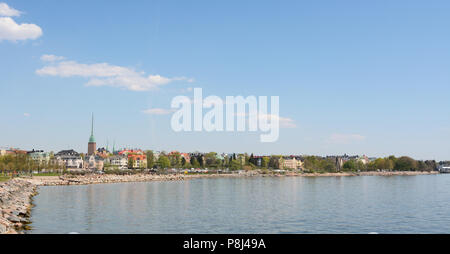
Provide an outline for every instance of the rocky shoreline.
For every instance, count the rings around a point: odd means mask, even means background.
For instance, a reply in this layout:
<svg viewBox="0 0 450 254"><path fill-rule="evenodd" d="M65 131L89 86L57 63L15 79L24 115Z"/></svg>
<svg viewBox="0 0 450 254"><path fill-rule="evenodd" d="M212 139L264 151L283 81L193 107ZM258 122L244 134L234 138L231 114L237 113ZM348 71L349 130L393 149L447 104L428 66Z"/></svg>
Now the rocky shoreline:
<svg viewBox="0 0 450 254"><path fill-rule="evenodd" d="M417 172L413 171L393 172L352 172L330 173L284 173L272 173L266 174L259 171L250 171L237 174L200 174L196 175L184 174L159 175L153 174L114 175L102 174L103 175L95 174L80 175L50 176L44 176L29 178L23 178L23 180L38 186L50 186L73 185L81 185L100 184L115 183L138 182L163 181L182 181L201 178L222 178L226 177L230 178L243 177L334 177L357 176L402 176L425 175L430 175L439 174L439 172Z"/></svg>
<svg viewBox="0 0 450 254"><path fill-rule="evenodd" d="M23 230L27 229L27 224L31 223L29 220L32 204L32 199L36 194L36 188L37 186L27 181L20 179L14 179L0 184L0 234L17 234L22 233Z"/></svg>
<svg viewBox="0 0 450 254"><path fill-rule="evenodd" d="M316 177L327 177L354 176L405 176L426 175L434 175L441 174L437 171L384 171L369 171L365 172L351 172L329 173L300 173L285 174L288 176L295 176Z"/></svg>
<svg viewBox="0 0 450 254"><path fill-rule="evenodd" d="M119 175L99 174L76 175L56 176L47 176L28 178L24 178L23 180L37 186L53 186L76 185L104 184L115 183L140 182L163 181L183 181L192 179L203 178L233 177L250 177L260 175L256 173L250 172L249 173L239 174L213 174L193 175L175 174L167 175L145 174Z"/></svg>

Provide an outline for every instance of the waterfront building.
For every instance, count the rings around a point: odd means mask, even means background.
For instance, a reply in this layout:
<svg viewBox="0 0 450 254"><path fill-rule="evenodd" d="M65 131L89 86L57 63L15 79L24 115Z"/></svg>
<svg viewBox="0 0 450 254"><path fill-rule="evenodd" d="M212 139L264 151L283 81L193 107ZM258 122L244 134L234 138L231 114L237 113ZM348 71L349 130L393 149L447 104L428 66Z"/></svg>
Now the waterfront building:
<svg viewBox="0 0 450 254"><path fill-rule="evenodd" d="M259 157L255 158L256 160L256 166L258 167L262 167L263 157Z"/></svg>
<svg viewBox="0 0 450 254"><path fill-rule="evenodd" d="M95 155L89 155L87 158L86 163L85 161L86 169L91 169L91 170L95 169L96 165Z"/></svg>
<svg viewBox="0 0 450 254"><path fill-rule="evenodd" d="M225 157L221 154L217 154L216 157L217 160L224 161Z"/></svg>
<svg viewBox="0 0 450 254"><path fill-rule="evenodd" d="M143 169L147 167L147 160L146 155L142 154L128 154L128 160L132 159L133 162L132 169Z"/></svg>
<svg viewBox="0 0 450 254"><path fill-rule="evenodd" d="M242 166L246 164L246 158L245 154L239 154L237 157L238 162L242 165Z"/></svg>
<svg viewBox="0 0 450 254"><path fill-rule="evenodd" d="M438 167L438 171L442 173L450 173L450 165L441 165Z"/></svg>
<svg viewBox="0 0 450 254"><path fill-rule="evenodd" d="M12 150L6 150L5 153L5 155L16 155L16 152Z"/></svg>
<svg viewBox="0 0 450 254"><path fill-rule="evenodd" d="M263 158L266 157L271 157L269 156L254 156L253 158L256 164L255 165L255 166L260 167L262 167L263 162Z"/></svg>
<svg viewBox="0 0 450 254"><path fill-rule="evenodd" d="M94 155L88 155L88 156L85 162L86 169L88 169L94 171L103 171L104 167L104 158L100 157L102 156Z"/></svg>
<svg viewBox="0 0 450 254"><path fill-rule="evenodd" d="M303 166L303 162L301 158L302 157L290 156L288 157L283 157L282 160L282 164L284 169L296 169L294 170L301 169Z"/></svg>
<svg viewBox="0 0 450 254"><path fill-rule="evenodd" d="M69 170L83 170L84 168L84 163L83 159L80 154L73 150L65 150L58 152L55 156L56 161L60 166L64 166Z"/></svg>
<svg viewBox="0 0 450 254"><path fill-rule="evenodd" d="M140 149L124 149L117 154L119 155L126 156L127 158L127 166L130 159L133 161L132 169L146 168L147 166L147 157L144 152Z"/></svg>
<svg viewBox="0 0 450 254"><path fill-rule="evenodd" d="M111 169L115 169L126 170L128 167L128 157L125 155L116 155L109 157L105 160L105 164L109 164L108 165Z"/></svg>
<svg viewBox="0 0 450 254"><path fill-rule="evenodd" d="M108 157L110 155L109 151L105 148L100 148L98 149L97 150L96 155L99 156L104 159Z"/></svg>
<svg viewBox="0 0 450 254"><path fill-rule="evenodd" d="M161 151L154 151L153 154L154 157L154 161L158 161L161 154Z"/></svg>
<svg viewBox="0 0 450 254"><path fill-rule="evenodd" d="M222 153L221 156L222 156L224 160L228 160L230 156L228 156L230 155L226 153Z"/></svg>
<svg viewBox="0 0 450 254"><path fill-rule="evenodd" d="M140 149L124 149L118 152L119 155L127 155L131 154L144 155L144 152Z"/></svg>
<svg viewBox="0 0 450 254"><path fill-rule="evenodd" d="M5 155L17 155L21 154L24 155L28 153L27 151L11 148L7 150L2 150L0 151L0 155L4 156Z"/></svg>
<svg viewBox="0 0 450 254"><path fill-rule="evenodd" d="M361 162L365 165L369 163L370 162L369 158L365 155L361 156L358 156L358 159L357 160Z"/></svg>
<svg viewBox="0 0 450 254"><path fill-rule="evenodd" d="M28 152L29 155L32 160L40 164L48 164L50 160L50 153L45 153L44 151L40 150L41 151L32 149L32 151Z"/></svg>
<svg viewBox="0 0 450 254"><path fill-rule="evenodd" d="M103 171L104 167L104 159L101 157L97 157L96 160L96 170L101 171Z"/></svg>
<svg viewBox="0 0 450 254"><path fill-rule="evenodd" d="M185 159L185 161L190 162L191 157L190 156L188 153L181 153L181 157Z"/></svg>
<svg viewBox="0 0 450 254"><path fill-rule="evenodd" d="M88 144L88 155L94 155L96 152L96 142L93 134L94 122L94 117L92 114L91 131L91 135Z"/></svg>

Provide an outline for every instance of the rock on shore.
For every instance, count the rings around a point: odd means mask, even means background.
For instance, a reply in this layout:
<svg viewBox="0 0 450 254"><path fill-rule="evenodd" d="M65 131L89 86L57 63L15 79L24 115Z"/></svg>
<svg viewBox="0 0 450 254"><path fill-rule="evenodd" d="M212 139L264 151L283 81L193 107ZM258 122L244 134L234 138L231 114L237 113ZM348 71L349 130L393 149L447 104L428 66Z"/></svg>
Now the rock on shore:
<svg viewBox="0 0 450 254"><path fill-rule="evenodd" d="M24 179L23 180L38 186L50 186L73 185L82 185L97 184L116 183L138 182L161 181L180 181L198 178L226 177L228 175L190 175L178 174L164 175L144 174L122 175L109 175L105 174L101 175L95 174L89 174L85 175L81 175L75 176L68 175L60 176L56 176L36 177Z"/></svg>
<svg viewBox="0 0 450 254"><path fill-rule="evenodd" d="M144 174L121 175L97 174L78 175L50 176L42 176L23 179L25 181L38 186L51 186L74 185L104 184L109 183L143 182L158 181L181 181L199 178L220 178L229 177L233 178L238 177L317 177L365 176L380 176L413 175L418 175L439 174L439 172L361 172L317 173L288 172L284 174L275 173L269 174L263 174L257 170L236 174L206 174L194 175L176 174L166 175Z"/></svg>
<svg viewBox="0 0 450 254"><path fill-rule="evenodd" d="M85 185L96 184L138 182L163 181L181 181L200 178L212 178L235 177L248 177L261 175L256 171L254 172L247 172L239 174L201 174L197 175L173 174L164 175L150 174L139 174L121 175L99 174L74 175L54 176L35 176L32 178L22 178L23 180L38 186L51 186L74 185Z"/></svg>
<svg viewBox="0 0 450 254"><path fill-rule="evenodd" d="M0 184L0 234L16 234L21 232L29 222L30 211L31 207L31 198L36 194L36 185L20 179L14 179Z"/></svg>

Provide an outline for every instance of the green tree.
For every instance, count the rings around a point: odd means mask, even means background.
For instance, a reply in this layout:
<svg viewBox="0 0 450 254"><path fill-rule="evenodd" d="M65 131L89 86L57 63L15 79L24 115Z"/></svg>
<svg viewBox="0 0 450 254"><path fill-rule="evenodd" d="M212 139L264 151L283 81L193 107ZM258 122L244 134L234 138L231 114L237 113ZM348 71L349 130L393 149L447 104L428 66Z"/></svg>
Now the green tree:
<svg viewBox="0 0 450 254"><path fill-rule="evenodd" d="M153 151L150 150L146 152L147 162L147 168L150 169L154 167L154 155Z"/></svg>
<svg viewBox="0 0 450 254"><path fill-rule="evenodd" d="M270 157L264 156L262 159L261 163L261 167L265 169L267 169L269 167Z"/></svg>
<svg viewBox="0 0 450 254"><path fill-rule="evenodd" d="M317 171L315 170L322 171L333 172L337 172L336 162L335 158L326 158L315 156L306 156L304 159L304 166L303 166L306 170L313 171ZM353 165L351 165L347 164L347 167L344 163L344 170L351 170L349 169L353 167Z"/></svg>
<svg viewBox="0 0 450 254"><path fill-rule="evenodd" d="M161 155L158 160L158 163L159 167L163 169L171 167L171 163L168 157L164 155Z"/></svg>
<svg viewBox="0 0 450 254"><path fill-rule="evenodd" d="M280 169L282 165L281 158L281 156L274 156L274 155L270 157L269 162L269 168L276 169Z"/></svg>
<svg viewBox="0 0 450 254"><path fill-rule="evenodd" d="M170 161L172 167L179 168L180 168L182 164L181 155L179 152L175 152L171 154L168 157Z"/></svg>
<svg viewBox="0 0 450 254"><path fill-rule="evenodd" d="M243 167L240 161L232 159L234 160L231 161L230 168L230 169L235 171L236 170L241 170Z"/></svg>
<svg viewBox="0 0 450 254"><path fill-rule="evenodd" d="M397 171L416 171L418 168L418 162L413 159L409 157L403 156L405 157L401 157L396 160L395 163L394 169Z"/></svg>
<svg viewBox="0 0 450 254"><path fill-rule="evenodd" d="M209 152L211 153L207 153L204 157L205 157L205 166L208 167L213 168L217 168L219 166L217 162L217 153L213 152Z"/></svg>
<svg viewBox="0 0 450 254"><path fill-rule="evenodd" d="M133 169L134 165L134 159L131 157L129 157L128 160L128 169Z"/></svg>
<svg viewBox="0 0 450 254"><path fill-rule="evenodd" d="M201 166L198 160L194 157L194 159L192 161L192 167L195 168L200 168Z"/></svg>

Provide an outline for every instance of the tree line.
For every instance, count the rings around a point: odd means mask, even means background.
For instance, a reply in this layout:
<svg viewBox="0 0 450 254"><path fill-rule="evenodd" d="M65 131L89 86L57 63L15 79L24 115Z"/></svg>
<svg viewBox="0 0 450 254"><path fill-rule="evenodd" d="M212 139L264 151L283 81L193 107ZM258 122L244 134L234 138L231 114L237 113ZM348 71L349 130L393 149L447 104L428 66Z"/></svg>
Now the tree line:
<svg viewBox="0 0 450 254"><path fill-rule="evenodd" d="M253 154L249 155L247 153L243 154L237 154L235 153L224 157L218 156L217 152L212 152L204 154L191 154L188 159L188 160L178 152L168 154L163 152L159 156L157 160L153 152L154 151L146 151L147 159L147 168L160 168L164 169L168 168L187 169L193 168L198 169L223 169L227 168L231 170L250 170L258 168L261 169L277 169L281 167L282 156L265 156L261 158L255 158ZM258 160L260 160L260 166L258 166Z"/></svg>
<svg viewBox="0 0 450 254"><path fill-rule="evenodd" d="M178 152L168 154L162 152L157 159L152 151L146 151L148 169L156 168L163 169L171 168L184 169L196 168L205 169L213 169L248 170L259 169L267 170L274 169L283 169L283 156L279 155L265 156L256 158L253 154L233 154L223 157L214 152L203 154L191 154L189 159L187 160ZM437 169L438 163L433 160L427 160L423 161L404 156L398 158L394 156L390 156L385 158L378 158L365 164L361 159L351 159L340 165L335 157L305 156L303 159L303 164L302 169L306 171L320 171L327 172L350 171L374 171L378 170L399 171L433 171ZM65 166L58 165L53 155L48 162L44 161L40 162L33 160L28 154L16 154L0 156L0 172L4 174L16 172L60 172L65 170ZM131 168L134 161L130 160L128 163Z"/></svg>
<svg viewBox="0 0 450 254"><path fill-rule="evenodd" d="M357 161L353 160L347 161L344 165L344 170L350 170L373 171L378 170L401 171L433 171L437 169L437 165L436 161L432 160L428 160L424 161L418 160L405 156L397 158L394 156L390 156L385 158L379 158L366 164L361 163L361 161Z"/></svg>
<svg viewBox="0 0 450 254"><path fill-rule="evenodd" d="M0 171L2 174L15 173L13 172L19 173L42 172L42 171L51 172L55 172L65 170L65 166L58 165L55 160L51 158L48 162L46 161L39 162L34 160L27 154L9 154L7 155L0 156Z"/></svg>
<svg viewBox="0 0 450 254"><path fill-rule="evenodd" d="M433 171L437 169L437 165L436 161L432 160L421 161L406 156L400 157L391 156L384 158L378 158L372 161L366 162L366 163L359 159L355 158L347 160L343 165L339 165L339 161L334 157L305 156L303 166L305 170L310 171L339 172L337 171L375 171L379 170L396 171Z"/></svg>

